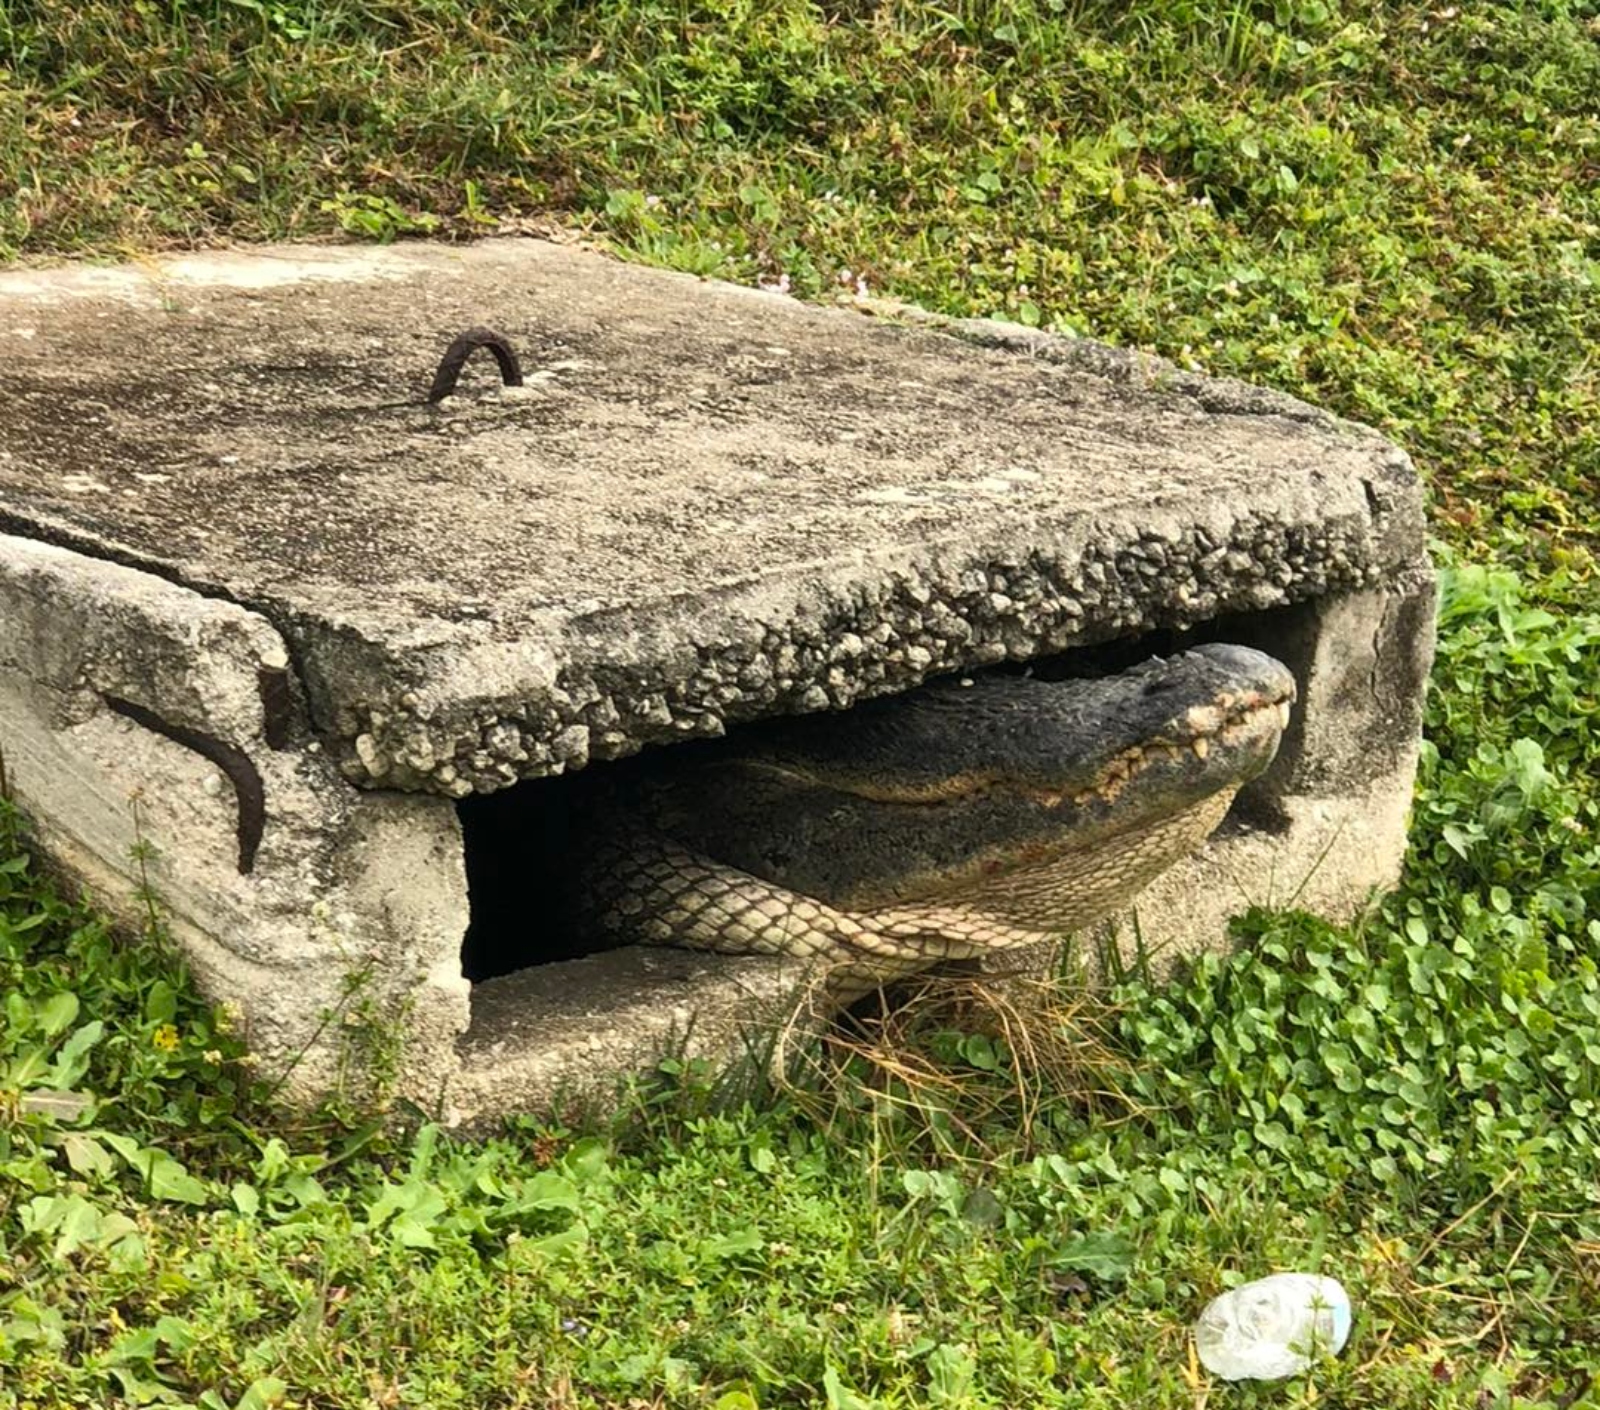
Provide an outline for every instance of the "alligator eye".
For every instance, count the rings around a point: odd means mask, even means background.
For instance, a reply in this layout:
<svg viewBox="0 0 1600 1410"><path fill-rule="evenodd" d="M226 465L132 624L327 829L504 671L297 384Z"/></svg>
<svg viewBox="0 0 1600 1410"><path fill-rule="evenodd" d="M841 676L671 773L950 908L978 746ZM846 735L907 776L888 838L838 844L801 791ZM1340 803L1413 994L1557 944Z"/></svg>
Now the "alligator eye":
<svg viewBox="0 0 1600 1410"><path fill-rule="evenodd" d="M1177 688L1179 684L1177 680L1167 677L1162 677L1151 681L1144 686L1142 693L1146 696L1158 695Z"/></svg>

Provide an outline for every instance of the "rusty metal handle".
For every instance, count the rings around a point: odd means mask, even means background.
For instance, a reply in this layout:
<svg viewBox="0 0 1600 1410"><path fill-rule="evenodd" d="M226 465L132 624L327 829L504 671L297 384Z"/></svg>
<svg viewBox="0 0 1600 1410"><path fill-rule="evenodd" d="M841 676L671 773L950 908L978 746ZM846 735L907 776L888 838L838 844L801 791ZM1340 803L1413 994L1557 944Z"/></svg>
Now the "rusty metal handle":
<svg viewBox="0 0 1600 1410"><path fill-rule="evenodd" d="M523 386L523 376L518 359L508 340L500 334L483 326L466 330L450 344L439 365L427 398L428 403L437 403L454 393L462 367L470 355L480 347L487 348L496 359L505 387Z"/></svg>

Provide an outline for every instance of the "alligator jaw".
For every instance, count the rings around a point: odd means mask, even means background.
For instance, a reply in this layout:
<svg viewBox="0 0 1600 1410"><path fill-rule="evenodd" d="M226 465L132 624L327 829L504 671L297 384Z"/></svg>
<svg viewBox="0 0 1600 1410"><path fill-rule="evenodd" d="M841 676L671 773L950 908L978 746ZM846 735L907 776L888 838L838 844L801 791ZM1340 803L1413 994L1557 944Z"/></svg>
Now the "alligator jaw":
<svg viewBox="0 0 1600 1410"><path fill-rule="evenodd" d="M1154 767L1181 762L1187 753L1203 764L1211 761L1214 748L1224 750L1231 761L1247 760L1252 754L1259 762L1256 768L1245 762L1227 764L1238 786L1269 767L1293 713L1290 699L1253 695L1221 707L1194 708L1183 718L1190 732L1175 732L1171 737L1157 738L1128 748L1108 763L1094 784L1067 794L1059 790L1031 790L1026 794L1045 807L1058 807L1065 802L1082 806L1096 799L1110 803L1130 784Z"/></svg>
<svg viewBox="0 0 1600 1410"><path fill-rule="evenodd" d="M1065 794L1041 790L1013 794L1010 804L994 798L966 800L975 813L981 807L994 835L887 890L856 889L840 903L866 911L914 903L960 907L966 913L1050 933L1068 933L1126 904L1153 878L1201 845L1225 816L1239 788L1265 771L1275 757L1289 709L1288 702L1270 699L1231 706L1206 723L1210 732L1154 740L1122 752L1090 785ZM971 838L978 830L968 823L964 831Z"/></svg>

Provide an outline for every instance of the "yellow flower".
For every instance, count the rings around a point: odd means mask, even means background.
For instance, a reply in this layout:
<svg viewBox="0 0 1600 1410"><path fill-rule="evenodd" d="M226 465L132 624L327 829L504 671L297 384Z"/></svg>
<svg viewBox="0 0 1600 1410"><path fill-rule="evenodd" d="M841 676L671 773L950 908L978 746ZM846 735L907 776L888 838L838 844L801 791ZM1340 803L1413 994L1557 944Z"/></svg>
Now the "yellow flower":
<svg viewBox="0 0 1600 1410"><path fill-rule="evenodd" d="M155 1047L167 1052L172 1052L178 1047L180 1039L178 1031L172 1024L163 1024L154 1031L151 1041Z"/></svg>

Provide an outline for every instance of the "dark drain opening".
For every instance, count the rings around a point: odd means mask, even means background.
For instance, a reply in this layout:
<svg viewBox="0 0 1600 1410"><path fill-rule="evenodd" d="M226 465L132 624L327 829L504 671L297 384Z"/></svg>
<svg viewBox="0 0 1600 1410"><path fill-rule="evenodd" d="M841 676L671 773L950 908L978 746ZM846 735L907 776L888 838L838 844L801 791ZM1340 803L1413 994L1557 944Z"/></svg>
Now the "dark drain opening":
<svg viewBox="0 0 1600 1410"><path fill-rule="evenodd" d="M531 780L494 794L469 796L456 806L463 833L470 916L461 960L465 977L474 982L535 965L575 958L595 950L585 945L571 917L569 877L573 861L569 813L575 779Z"/></svg>
<svg viewBox="0 0 1600 1410"><path fill-rule="evenodd" d="M463 975L473 982L527 968L597 953L604 949L585 937L573 917L572 882L584 841L573 829L574 802L600 769L626 771L648 766L649 754L571 777L528 781L494 794L468 797L459 804L471 914L462 952ZM1226 641L1266 651L1285 663L1304 686L1316 636L1315 606L1305 605L1220 618L1185 631L1158 631L1133 639L1116 640L1005 669L1028 670L1046 680L1116 673L1154 655L1167 655L1203 642ZM1276 761L1267 773L1240 792L1223 827L1281 831L1288 823L1278 802L1303 750L1302 705L1297 707ZM715 751L719 743L682 744L675 749Z"/></svg>

